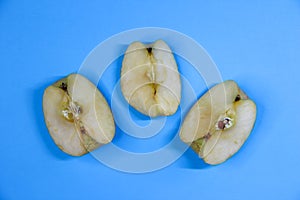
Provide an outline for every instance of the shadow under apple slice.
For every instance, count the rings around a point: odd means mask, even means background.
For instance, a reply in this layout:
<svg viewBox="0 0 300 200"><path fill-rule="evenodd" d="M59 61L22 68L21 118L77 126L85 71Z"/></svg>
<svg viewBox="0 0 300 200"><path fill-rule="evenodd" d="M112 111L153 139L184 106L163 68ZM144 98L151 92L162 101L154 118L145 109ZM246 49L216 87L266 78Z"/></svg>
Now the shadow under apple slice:
<svg viewBox="0 0 300 200"><path fill-rule="evenodd" d="M199 169L207 169L214 166L208 164L203 161L203 159L199 158L199 156L190 148L187 149L187 150L181 157L178 161L178 166L181 168L196 170Z"/></svg>

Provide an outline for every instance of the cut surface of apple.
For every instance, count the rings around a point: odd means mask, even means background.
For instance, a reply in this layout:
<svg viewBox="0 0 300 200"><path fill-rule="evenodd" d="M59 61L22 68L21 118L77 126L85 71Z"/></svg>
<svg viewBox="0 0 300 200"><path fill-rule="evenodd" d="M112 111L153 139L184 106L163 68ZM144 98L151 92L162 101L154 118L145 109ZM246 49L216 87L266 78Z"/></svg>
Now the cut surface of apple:
<svg viewBox="0 0 300 200"><path fill-rule="evenodd" d="M127 49L123 60L121 72L121 88L123 95L128 103L140 112L151 117L162 116L166 116L174 114L176 111L180 102L181 96L181 83L176 62L169 46L163 40L158 40L151 44L144 44L140 42L132 42Z"/></svg>
<svg viewBox="0 0 300 200"><path fill-rule="evenodd" d="M238 86L234 81L229 80L215 86L202 96L192 107L185 118L180 131L180 137L182 141L190 145L193 150L208 164L219 164L225 161L238 151L247 139L254 125L256 117L256 105Z"/></svg>
<svg viewBox="0 0 300 200"><path fill-rule="evenodd" d="M43 109L45 121L50 134L57 146L64 152L74 156L79 156L87 153L101 146L101 145L109 143L113 138L115 133L115 125L111 111L105 99L96 86L83 76L78 74L70 74L70 75L58 81L45 89L43 97Z"/></svg>

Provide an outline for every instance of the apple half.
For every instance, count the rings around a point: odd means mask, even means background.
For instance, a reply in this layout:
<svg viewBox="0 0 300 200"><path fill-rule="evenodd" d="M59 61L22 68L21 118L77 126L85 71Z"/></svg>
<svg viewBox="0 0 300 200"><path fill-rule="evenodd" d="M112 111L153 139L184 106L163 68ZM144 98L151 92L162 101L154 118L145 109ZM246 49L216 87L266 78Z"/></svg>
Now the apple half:
<svg viewBox="0 0 300 200"><path fill-rule="evenodd" d="M176 62L169 46L163 40L158 40L151 44L144 44L140 42L132 42L127 49L123 60L121 72L121 88L123 95L128 103L137 110L142 113L151 117L172 115L176 112L180 102L181 94L181 83Z"/></svg>
<svg viewBox="0 0 300 200"><path fill-rule="evenodd" d="M58 81L45 89L43 97L43 109L45 121L50 134L57 146L66 153L75 156L80 156L94 150L104 144L108 143L113 139L115 132L115 126L112 113L105 99L96 86L83 76L78 74L70 74L70 75Z"/></svg>
<svg viewBox="0 0 300 200"><path fill-rule="evenodd" d="M224 162L238 151L247 139L254 125L256 117L256 105L238 86L235 81L229 80L215 86L202 96L192 107L185 118L180 131L180 137L182 141L190 145L191 147L206 163L214 165Z"/></svg>

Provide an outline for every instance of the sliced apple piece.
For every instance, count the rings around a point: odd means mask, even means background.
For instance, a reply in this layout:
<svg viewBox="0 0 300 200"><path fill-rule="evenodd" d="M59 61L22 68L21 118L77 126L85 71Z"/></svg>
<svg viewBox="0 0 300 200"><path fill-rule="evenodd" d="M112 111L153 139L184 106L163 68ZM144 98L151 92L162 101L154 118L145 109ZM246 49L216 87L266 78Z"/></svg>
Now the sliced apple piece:
<svg viewBox="0 0 300 200"><path fill-rule="evenodd" d="M74 156L80 156L94 150L104 144L108 143L113 139L115 132L115 125L111 111L105 99L96 86L84 77L78 74L71 74L50 86L45 90L43 98L43 108L45 121L50 134L57 146L64 152Z"/></svg>
<svg viewBox="0 0 300 200"><path fill-rule="evenodd" d="M238 86L234 81L226 81L213 87L199 99L191 109L184 120L183 124L180 131L180 136L181 140L188 144L190 144L192 149L207 163L212 164L219 164L225 161L239 150L249 135L255 122L256 116L256 107L254 102L248 98L248 97Z"/></svg>
<svg viewBox="0 0 300 200"><path fill-rule="evenodd" d="M127 49L123 60L121 74L121 90L127 102L137 110L142 113L151 117L162 116L166 116L174 114L176 111L180 102L181 96L181 83L176 62L169 46L163 40L157 40L156 42L146 45L140 42L133 42Z"/></svg>

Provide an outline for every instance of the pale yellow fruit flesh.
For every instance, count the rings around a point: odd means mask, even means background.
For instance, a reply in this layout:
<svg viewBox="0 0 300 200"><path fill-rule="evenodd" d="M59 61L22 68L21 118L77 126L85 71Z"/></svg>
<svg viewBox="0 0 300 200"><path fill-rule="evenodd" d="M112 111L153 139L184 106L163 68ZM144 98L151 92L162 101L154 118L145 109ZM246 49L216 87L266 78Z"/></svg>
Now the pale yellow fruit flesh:
<svg viewBox="0 0 300 200"><path fill-rule="evenodd" d="M113 117L109 107L103 96L99 91L92 83L82 76L77 74L72 74L50 86L45 90L43 98L43 108L45 120L50 134L60 149L69 154L75 156L79 156L95 149L102 145L111 141L114 135L115 127ZM69 112L69 114L64 115L64 112Z"/></svg>
<svg viewBox="0 0 300 200"><path fill-rule="evenodd" d="M67 98L63 90L53 86L49 86L45 91L43 101L43 107L45 119L46 124L50 134L57 145L61 149L65 152L72 155L83 155L86 151L84 147L81 143L80 139L77 135L76 129L73 123L65 120L61 113L62 112L60 108L63 101L67 101Z"/></svg>
<svg viewBox="0 0 300 200"><path fill-rule="evenodd" d="M201 138L208 134L209 131L211 131L211 127L214 126L221 114L225 112L228 107L234 102L235 98L239 95L242 100L248 97L238 88L237 84L233 81L225 81L225 83L219 84L212 88L201 97L192 107L185 118L181 129L180 136L183 141L187 143L190 143L197 139Z"/></svg>
<svg viewBox="0 0 300 200"><path fill-rule="evenodd" d="M218 164L223 162L229 158L237 152L244 143L248 137L253 127L256 117L256 107L252 100L242 100L235 103L236 113L236 121L235 125L231 128L227 130L222 131L222 134L220 134L220 138L211 151L204 159L206 163L213 164Z"/></svg>
<svg viewBox="0 0 300 200"><path fill-rule="evenodd" d="M139 42L135 42L130 45L129 46L125 54L122 65L121 76L121 89L124 96L128 103L143 114L154 117L159 116L166 116L174 114L176 111L180 102L181 94L181 83L176 62L170 49L164 41L158 40L152 44L146 45Z"/></svg>
<svg viewBox="0 0 300 200"><path fill-rule="evenodd" d="M256 110L255 105L245 94L234 81L226 81L213 87L196 102L187 115L180 130L180 138L185 142L191 145L192 149L209 164L218 164L226 160L238 150L243 144L247 137L241 137L245 140L235 140L235 148L228 143L228 148L224 145L221 153L218 153L218 149L215 149L224 138L228 132L230 137L234 138L234 134L243 135L249 135L252 129L256 116ZM228 117L231 119L231 125L224 129L218 127L219 122ZM249 125L238 126L242 123L243 117L249 118ZM243 109L244 102L252 102L246 105L252 105L252 109ZM220 155L221 156L217 159L216 155ZM213 157L209 155L215 155ZM231 150L235 149L235 151Z"/></svg>

